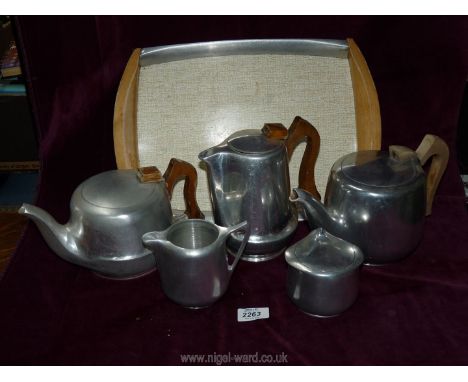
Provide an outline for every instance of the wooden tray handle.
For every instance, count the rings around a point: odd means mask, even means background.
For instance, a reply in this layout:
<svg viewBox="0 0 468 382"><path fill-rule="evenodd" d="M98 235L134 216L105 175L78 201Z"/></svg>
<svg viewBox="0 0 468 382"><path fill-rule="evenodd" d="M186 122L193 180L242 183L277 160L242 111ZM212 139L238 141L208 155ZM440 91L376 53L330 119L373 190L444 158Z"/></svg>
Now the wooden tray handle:
<svg viewBox="0 0 468 382"><path fill-rule="evenodd" d="M320 201L321 197L316 187L315 180L315 166L319 152L320 146L320 137L318 132L313 125L304 119L298 116L296 116L288 130L288 136L285 142L288 154L289 161L295 149L302 141L306 140L306 148L300 165L299 176L299 187L307 191Z"/></svg>
<svg viewBox="0 0 468 382"><path fill-rule="evenodd" d="M433 200L439 184L447 166L449 155L449 148L445 141L436 135L426 134L416 151L416 153L422 166L426 163L428 159L432 157L432 161L426 179L426 216L431 214Z"/></svg>
<svg viewBox="0 0 468 382"><path fill-rule="evenodd" d="M169 197L171 198L175 184L181 179L185 179L184 188L184 197L186 209L185 214L190 218L199 218L203 220L204 216L200 209L196 200L197 174L196 169L189 163L178 159L172 158L163 176L165 180L167 189L169 193Z"/></svg>

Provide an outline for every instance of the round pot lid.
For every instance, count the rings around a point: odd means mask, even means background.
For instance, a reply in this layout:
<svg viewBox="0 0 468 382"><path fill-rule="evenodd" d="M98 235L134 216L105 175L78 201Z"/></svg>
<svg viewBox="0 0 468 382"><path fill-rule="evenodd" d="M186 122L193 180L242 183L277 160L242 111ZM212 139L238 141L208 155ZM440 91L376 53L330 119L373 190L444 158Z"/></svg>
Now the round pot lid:
<svg viewBox="0 0 468 382"><path fill-rule="evenodd" d="M301 263L314 274L338 274L354 266L356 260L356 256L354 252L349 253L337 251L335 248L324 245L320 245L316 247L311 255L303 258Z"/></svg>
<svg viewBox="0 0 468 382"><path fill-rule="evenodd" d="M286 254L286 260L288 264L296 268L318 276L335 276L356 269L363 261L363 256L361 251L358 247L329 233L322 228L317 228L304 238L287 249Z"/></svg>
<svg viewBox="0 0 468 382"><path fill-rule="evenodd" d="M144 183L139 180L136 170L112 170L94 176L85 181L82 185L82 197L85 201L98 207L107 208L127 208L140 204L151 196L156 191L155 183Z"/></svg>
<svg viewBox="0 0 468 382"><path fill-rule="evenodd" d="M392 187L404 185L414 181L417 176L421 173L419 162L416 155L409 158L399 159L391 156L388 152L382 151L360 151L346 155L341 162L341 170L345 176L354 181L365 185L379 187Z"/></svg>

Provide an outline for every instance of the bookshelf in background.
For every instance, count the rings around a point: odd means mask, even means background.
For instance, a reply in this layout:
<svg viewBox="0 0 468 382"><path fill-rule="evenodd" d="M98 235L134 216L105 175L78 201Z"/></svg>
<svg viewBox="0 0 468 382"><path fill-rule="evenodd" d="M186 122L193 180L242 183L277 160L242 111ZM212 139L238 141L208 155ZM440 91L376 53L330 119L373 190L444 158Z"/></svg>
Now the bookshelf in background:
<svg viewBox="0 0 468 382"><path fill-rule="evenodd" d="M39 174L39 165L36 139L32 115L25 86L25 82L21 67L20 57L14 35L13 21L7 16L0 16L0 279L5 269L26 225L26 219L17 213L18 207L24 202L35 203Z"/></svg>
<svg viewBox="0 0 468 382"><path fill-rule="evenodd" d="M0 16L0 171L27 171L39 169L37 143L30 106L27 95L24 77L21 70L21 63L15 38L12 18L8 16Z"/></svg>
<svg viewBox="0 0 468 382"><path fill-rule="evenodd" d="M0 74L2 78L16 77L21 75L21 66L15 39L12 28L12 24L9 16L0 16Z"/></svg>
<svg viewBox="0 0 468 382"><path fill-rule="evenodd" d="M19 56L17 46L12 31L10 18L4 16L0 16L0 85L0 95L17 96L26 96L26 91L22 74Z"/></svg>

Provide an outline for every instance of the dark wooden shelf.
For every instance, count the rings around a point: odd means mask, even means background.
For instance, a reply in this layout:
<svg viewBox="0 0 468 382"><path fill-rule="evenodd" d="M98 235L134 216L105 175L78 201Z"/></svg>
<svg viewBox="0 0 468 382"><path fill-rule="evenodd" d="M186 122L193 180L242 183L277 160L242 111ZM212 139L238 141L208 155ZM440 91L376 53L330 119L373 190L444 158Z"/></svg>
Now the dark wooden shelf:
<svg viewBox="0 0 468 382"><path fill-rule="evenodd" d="M15 249L27 223L27 218L15 212L0 212L0 275L4 272L7 266L11 256Z"/></svg>

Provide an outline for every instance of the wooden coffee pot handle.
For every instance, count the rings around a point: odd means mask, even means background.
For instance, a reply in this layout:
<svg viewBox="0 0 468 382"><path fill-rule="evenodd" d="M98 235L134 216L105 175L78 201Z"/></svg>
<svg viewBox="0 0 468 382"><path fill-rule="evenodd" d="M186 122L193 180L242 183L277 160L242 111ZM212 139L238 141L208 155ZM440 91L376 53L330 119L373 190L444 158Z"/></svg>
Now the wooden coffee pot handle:
<svg viewBox="0 0 468 382"><path fill-rule="evenodd" d="M306 148L302 158L299 173L299 187L309 192L320 201L320 195L316 187L315 180L315 166L319 152L320 146L320 137L318 132L312 124L300 117L296 116L288 130L282 124L276 123L269 123L265 124L262 130L263 134L271 138L280 139L284 139L289 161L295 149L301 142L306 141Z"/></svg>

